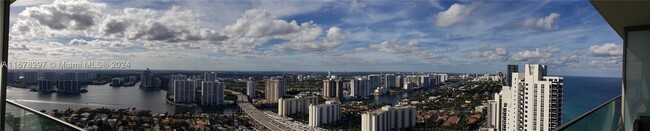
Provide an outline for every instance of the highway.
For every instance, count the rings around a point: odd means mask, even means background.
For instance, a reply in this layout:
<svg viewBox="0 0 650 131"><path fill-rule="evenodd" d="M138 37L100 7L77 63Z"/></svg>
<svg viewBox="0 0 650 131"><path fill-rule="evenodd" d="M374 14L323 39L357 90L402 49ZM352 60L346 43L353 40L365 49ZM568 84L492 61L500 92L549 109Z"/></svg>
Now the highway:
<svg viewBox="0 0 650 131"><path fill-rule="evenodd" d="M238 92L237 92L230 90L225 90L237 96L237 103L240 108L247 114L254 119L254 120L270 130L275 131L286 131L290 130L290 128L286 127L286 125L275 120L270 118L269 117L268 115L262 112L252 105L248 100L247 96Z"/></svg>

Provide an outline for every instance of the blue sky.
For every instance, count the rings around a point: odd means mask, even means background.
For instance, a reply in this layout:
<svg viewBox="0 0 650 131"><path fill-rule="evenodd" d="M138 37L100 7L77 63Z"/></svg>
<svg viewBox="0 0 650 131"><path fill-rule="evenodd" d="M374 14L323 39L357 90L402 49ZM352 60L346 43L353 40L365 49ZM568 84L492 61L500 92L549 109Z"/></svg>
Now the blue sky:
<svg viewBox="0 0 650 131"><path fill-rule="evenodd" d="M622 57L622 40L608 25L588 1L430 1L418 0L400 1L178 1L161 1L141 0L119 1L47 1L25 0L14 3L11 8L10 61L111 61L118 60L131 61L133 68L204 70L286 71L406 71L492 73L505 70L507 64L539 63L549 65L549 73L559 75L600 76L620 77Z"/></svg>

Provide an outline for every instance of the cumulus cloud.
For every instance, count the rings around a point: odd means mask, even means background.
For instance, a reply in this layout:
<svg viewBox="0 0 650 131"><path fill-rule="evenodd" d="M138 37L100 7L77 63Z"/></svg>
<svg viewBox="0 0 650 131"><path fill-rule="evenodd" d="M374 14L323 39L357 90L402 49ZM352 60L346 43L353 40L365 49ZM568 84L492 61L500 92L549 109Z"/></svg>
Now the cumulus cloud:
<svg viewBox="0 0 650 131"><path fill-rule="evenodd" d="M465 5L456 3L452 5L451 5L448 10L440 12L438 14L436 18L436 25L440 26L441 27L446 27L451 26L460 22L466 18L475 8L477 6L473 5Z"/></svg>
<svg viewBox="0 0 650 131"><path fill-rule="evenodd" d="M123 48L132 46L132 44L124 42L118 41L113 41L97 40L97 39L89 41L82 39L74 39L70 41L69 41L68 45L79 46L87 46L93 48Z"/></svg>
<svg viewBox="0 0 650 131"><path fill-rule="evenodd" d="M399 41L393 40L389 40L391 41L384 41L378 44L376 44L370 45L370 48L374 48L380 51L385 53L396 54L408 53L419 52L423 50L420 46L419 41L415 40L408 41L407 43L400 43Z"/></svg>
<svg viewBox="0 0 650 131"><path fill-rule="evenodd" d="M556 47L547 47L545 48L536 48L532 50L526 50L518 52L512 55L512 59L516 61L525 61L532 62L530 61L544 62L548 62L548 58L552 57L553 54L560 51L560 49Z"/></svg>
<svg viewBox="0 0 650 131"><path fill-rule="evenodd" d="M552 13L547 16L543 18L537 18L539 19L534 18L530 18L525 20L523 23L524 26L531 27L539 29L548 30L552 30L557 28L557 25L554 25L554 21L561 16L557 13Z"/></svg>
<svg viewBox="0 0 650 131"><path fill-rule="evenodd" d="M18 50L30 50L28 46L24 44L10 44L9 46L9 50L15 51Z"/></svg>
<svg viewBox="0 0 650 131"><path fill-rule="evenodd" d="M623 52L623 51L622 47L614 43L606 43L602 45L594 45L589 48L589 52L594 56L599 57L613 57L622 56Z"/></svg>
<svg viewBox="0 0 650 131"><path fill-rule="evenodd" d="M46 26L51 29L58 30L83 30L87 29L92 26L94 26L103 14L103 10L106 8L106 4L97 3L93 3L86 0L71 1L57 0L50 4L45 4L33 7L28 7L18 15L34 19L39 22L38 23Z"/></svg>
<svg viewBox="0 0 650 131"><path fill-rule="evenodd" d="M11 33L9 34L11 39L14 40L30 40L39 39L39 37L48 36L53 36L54 34L47 29L47 27L42 26L36 22L29 19L20 19L22 20L17 20L13 25L10 30Z"/></svg>
<svg viewBox="0 0 650 131"><path fill-rule="evenodd" d="M486 50L482 49L482 50L473 51L468 55L471 57L482 58L493 61L496 60L506 60L508 55L508 53L506 49L504 48L496 48L493 50Z"/></svg>
<svg viewBox="0 0 650 131"><path fill-rule="evenodd" d="M601 68L615 68L619 67L620 63L622 63L623 58L622 60L623 49L622 47L614 43L606 43L602 45L594 45L589 48L589 51L593 57L593 58L589 63L590 65Z"/></svg>
<svg viewBox="0 0 650 131"><path fill-rule="evenodd" d="M100 24L97 31L98 35L111 38L120 38L126 41L152 41L176 43L176 42L199 41L220 41L226 39L226 36L222 35L217 31L212 29L200 27L202 23L195 21L187 21L190 20L196 20L200 18L201 14L190 10L183 10L175 6L163 12L160 12L149 9L143 9L127 8L123 9L122 14L107 16Z"/></svg>
<svg viewBox="0 0 650 131"><path fill-rule="evenodd" d="M586 58L584 54L582 52L574 51L575 52L568 53L561 56L560 57L560 58L552 62L553 65L555 66L562 67L570 65L572 63L579 63L581 60Z"/></svg>
<svg viewBox="0 0 650 131"><path fill-rule="evenodd" d="M247 54L256 53L256 49L269 41L274 39L286 41L286 42L276 45L270 48L279 51L299 51L303 52L316 51L323 51L337 47L344 43L345 35L343 31L337 27L332 27L327 30L325 36L322 28L311 21L298 24L295 20L289 22L275 17L264 10L259 9L247 10L246 13L234 23L225 27L222 31L229 38L219 46L220 50L235 54Z"/></svg>
<svg viewBox="0 0 650 131"><path fill-rule="evenodd" d="M320 51L324 51L332 49L337 47L344 43L343 42L343 41L345 37L343 33L340 28L336 27L331 27L333 28L328 29L326 36L321 43L315 40L298 40L300 41L292 40L290 39L289 43L277 45L273 46L273 49L275 49L279 51L299 51L303 52Z"/></svg>
<svg viewBox="0 0 650 131"><path fill-rule="evenodd" d="M421 47L420 42L416 40L411 40L405 43L400 42L396 40L388 40L382 42L378 44L373 44L368 47L373 48L378 50L378 51L389 54L410 54L418 57L420 59L417 59L417 60L426 62L432 60L436 60L444 58L446 58L446 56L433 53L428 51Z"/></svg>
<svg viewBox="0 0 650 131"><path fill-rule="evenodd" d="M590 64L597 67L615 67L622 63L622 58L620 57L599 57L601 58L597 58L589 62L589 64Z"/></svg>

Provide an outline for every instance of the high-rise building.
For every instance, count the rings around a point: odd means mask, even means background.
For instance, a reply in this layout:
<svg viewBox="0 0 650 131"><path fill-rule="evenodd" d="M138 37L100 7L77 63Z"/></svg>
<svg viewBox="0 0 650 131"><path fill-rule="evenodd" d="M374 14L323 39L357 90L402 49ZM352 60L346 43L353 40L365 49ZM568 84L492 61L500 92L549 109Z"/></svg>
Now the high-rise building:
<svg viewBox="0 0 650 131"><path fill-rule="evenodd" d="M125 82L124 78L118 77L120 78L115 78L111 79L111 84L109 85L114 86L121 86L123 82Z"/></svg>
<svg viewBox="0 0 650 131"><path fill-rule="evenodd" d="M431 80L429 75L421 75L420 78L420 83L418 87L420 88L429 87L431 86Z"/></svg>
<svg viewBox="0 0 650 131"><path fill-rule="evenodd" d="M151 69L150 71L148 67L146 71L145 69L142 73L141 75L140 73L140 87L147 87L151 80L150 81L149 77L151 74Z"/></svg>
<svg viewBox="0 0 650 131"><path fill-rule="evenodd" d="M376 88L381 86L381 82L380 75L372 74L374 75L368 75L369 83L369 85L372 90L376 89Z"/></svg>
<svg viewBox="0 0 650 131"><path fill-rule="evenodd" d="M309 105L309 126L313 127L317 127L321 125L326 124L333 122L335 122L341 119L341 106L339 101L337 100L329 100L322 104L320 104L314 105L316 104Z"/></svg>
<svg viewBox="0 0 650 131"><path fill-rule="evenodd" d="M403 85L403 77L401 75L397 75L395 81L395 85L400 86L398 85Z"/></svg>
<svg viewBox="0 0 650 131"><path fill-rule="evenodd" d="M525 69L523 73L512 73L512 86L503 86L501 92L495 94L494 100L490 101L488 117L490 121L489 125L493 127L497 130L553 130L561 125L562 120L563 88L563 78L555 76L547 76L547 66L535 64L526 64Z"/></svg>
<svg viewBox="0 0 650 131"><path fill-rule="evenodd" d="M196 80L189 79L187 80L178 80L174 81L174 90L173 88L174 94L174 102L179 103L192 103L196 102L196 89L198 86Z"/></svg>
<svg viewBox="0 0 650 131"><path fill-rule="evenodd" d="M328 78L330 79L323 80L323 97L326 98L342 98L343 96L343 81L340 79L332 78Z"/></svg>
<svg viewBox="0 0 650 131"><path fill-rule="evenodd" d="M370 96L372 91L369 84L369 80L368 79L364 77L359 77L361 78L357 78L350 81L350 95L356 97L366 97Z"/></svg>
<svg viewBox="0 0 650 131"><path fill-rule="evenodd" d="M49 92L53 89L53 85L52 81L46 80L39 80L38 85L38 91L41 92Z"/></svg>
<svg viewBox="0 0 650 131"><path fill-rule="evenodd" d="M69 80L62 80L57 82L57 86L58 92L63 93L79 93L81 89L81 83L79 81Z"/></svg>
<svg viewBox="0 0 650 131"><path fill-rule="evenodd" d="M88 78L86 73L75 73L76 77L75 75L75 79L81 82L88 82Z"/></svg>
<svg viewBox="0 0 650 131"><path fill-rule="evenodd" d="M30 84L37 84L38 82L38 74L35 72L23 72L23 80L22 78L23 83Z"/></svg>
<svg viewBox="0 0 650 131"><path fill-rule="evenodd" d="M86 73L87 81L91 81L97 79L97 74L93 73Z"/></svg>
<svg viewBox="0 0 650 131"><path fill-rule="evenodd" d="M213 72L207 72L203 74L203 78L201 78L205 81L213 81L217 80L217 73Z"/></svg>
<svg viewBox="0 0 650 131"><path fill-rule="evenodd" d="M58 77L58 73L54 72L44 72L40 74L42 75L41 76L39 80L57 81L59 80Z"/></svg>
<svg viewBox="0 0 650 131"><path fill-rule="evenodd" d="M430 75L431 79L431 84L432 86L439 85L443 82L441 82L442 76L438 74L432 74L434 75Z"/></svg>
<svg viewBox="0 0 650 131"><path fill-rule="evenodd" d="M76 78L77 74L76 73L68 72L69 73L64 73L63 81L64 80L77 80L78 82L77 76Z"/></svg>
<svg viewBox="0 0 650 131"><path fill-rule="evenodd" d="M304 81L304 76L302 74L298 74L296 78L298 82L299 81L300 82Z"/></svg>
<svg viewBox="0 0 650 131"><path fill-rule="evenodd" d="M408 90L410 90L414 89L415 85L414 83L409 82L405 82L403 86L403 89Z"/></svg>
<svg viewBox="0 0 650 131"><path fill-rule="evenodd" d="M218 81L214 80L216 81L202 81L201 84L201 105L204 106L215 106L222 105L224 102L224 86L223 82Z"/></svg>
<svg viewBox="0 0 650 131"><path fill-rule="evenodd" d="M271 77L270 79L266 79L265 84L265 97L267 101L272 102L276 102L285 95L285 92L286 86L284 78L280 76L276 76L278 77Z"/></svg>
<svg viewBox="0 0 650 131"><path fill-rule="evenodd" d="M414 106L401 106L397 107L385 106L380 109L375 110L364 113L361 117L362 120L361 125L361 131L381 131L400 130L404 130L411 127L415 127L416 119L416 110Z"/></svg>
<svg viewBox="0 0 650 131"><path fill-rule="evenodd" d="M512 82L512 77L513 79L512 75L513 77L512 73L517 73L518 71L518 65L507 65L507 69L505 81L506 82L505 85L507 86L511 86Z"/></svg>
<svg viewBox="0 0 650 131"><path fill-rule="evenodd" d="M503 103L498 103L497 100L488 100L487 102L488 106L487 109L487 113L486 118L487 128L496 129L495 125L500 125L501 119L497 116L501 116L500 115L498 111L500 111L499 108L501 108L501 104Z"/></svg>
<svg viewBox="0 0 650 131"><path fill-rule="evenodd" d="M413 75L408 75L404 78L403 83L411 82L409 83L413 83L416 85L414 86L420 87L421 85L420 86L421 82L421 78L417 77L419 76Z"/></svg>
<svg viewBox="0 0 650 131"><path fill-rule="evenodd" d="M314 104L318 104L318 97L316 96L296 96L293 98L280 98L278 102L278 115L283 116L287 116L295 114L303 114L307 115L309 110L309 105Z"/></svg>
<svg viewBox="0 0 650 131"><path fill-rule="evenodd" d="M393 74L386 74L384 78L384 87L390 88L391 87L398 87L398 85L396 85L396 76Z"/></svg>
<svg viewBox="0 0 650 131"><path fill-rule="evenodd" d="M254 98L255 96L255 83L253 79L253 77L249 77L247 83L247 96L250 98Z"/></svg>
<svg viewBox="0 0 650 131"><path fill-rule="evenodd" d="M174 82L178 80L185 80L189 78L185 75L179 74L175 75L169 75L168 82L169 82L168 85L168 89L173 91L167 91L168 96L169 95L173 95L174 93L173 89L174 89L175 84ZM141 82L141 87L142 85L145 82ZM143 78L142 76L141 79Z"/></svg>
<svg viewBox="0 0 650 131"><path fill-rule="evenodd" d="M160 82L159 78L158 78L153 74L151 73L151 69L150 71L148 67L146 70L141 73L141 80L140 87L147 88L152 88L159 87L157 86Z"/></svg>

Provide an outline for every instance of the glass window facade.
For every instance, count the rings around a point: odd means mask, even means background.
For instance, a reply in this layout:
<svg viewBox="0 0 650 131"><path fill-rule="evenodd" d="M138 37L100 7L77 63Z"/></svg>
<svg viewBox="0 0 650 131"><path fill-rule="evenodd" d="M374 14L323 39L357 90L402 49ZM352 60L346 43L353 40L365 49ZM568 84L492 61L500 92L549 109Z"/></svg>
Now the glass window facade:
<svg viewBox="0 0 650 131"><path fill-rule="evenodd" d="M625 129L633 129L634 121L642 116L650 116L650 29L629 31L627 33L625 51L624 79L623 98L624 104L623 108L624 112L624 117L623 115Z"/></svg>

